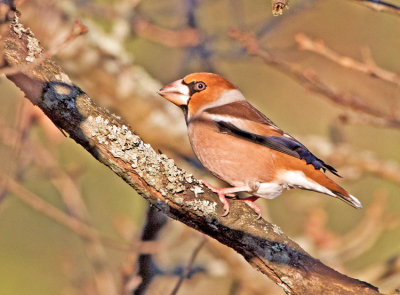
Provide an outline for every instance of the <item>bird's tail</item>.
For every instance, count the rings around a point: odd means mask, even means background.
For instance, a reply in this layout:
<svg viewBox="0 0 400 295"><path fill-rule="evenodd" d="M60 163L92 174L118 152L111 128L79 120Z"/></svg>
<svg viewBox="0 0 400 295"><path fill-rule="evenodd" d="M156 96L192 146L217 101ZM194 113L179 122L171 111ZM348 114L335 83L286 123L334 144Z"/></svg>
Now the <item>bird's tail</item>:
<svg viewBox="0 0 400 295"><path fill-rule="evenodd" d="M322 192L324 193L332 196L338 198L343 201L355 208L363 208L362 204L361 203L357 198L350 194L344 189L335 182L326 176L325 174L321 173L323 175L322 177L318 177L318 181L316 178L315 180L329 190L329 192Z"/></svg>
<svg viewBox="0 0 400 295"><path fill-rule="evenodd" d="M346 192L347 195L343 195L343 194L338 192L334 192L335 196L337 197L341 200L345 202L355 208L363 208L362 204L361 203L357 198L350 194Z"/></svg>

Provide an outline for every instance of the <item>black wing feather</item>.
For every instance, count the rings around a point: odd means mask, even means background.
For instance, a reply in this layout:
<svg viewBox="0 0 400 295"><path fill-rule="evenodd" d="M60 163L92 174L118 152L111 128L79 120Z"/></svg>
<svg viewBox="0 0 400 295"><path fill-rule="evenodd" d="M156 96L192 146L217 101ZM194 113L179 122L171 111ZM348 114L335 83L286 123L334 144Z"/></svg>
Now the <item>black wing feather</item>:
<svg viewBox="0 0 400 295"><path fill-rule="evenodd" d="M253 133L239 128L233 124L225 121L216 121L220 131L221 132L233 135L238 137L267 147L272 149L306 161L307 164L311 164L317 169L321 169L324 171L328 170L336 176L341 177L337 172L337 170L331 166L325 163L310 152L306 147L296 140L283 136L264 136Z"/></svg>

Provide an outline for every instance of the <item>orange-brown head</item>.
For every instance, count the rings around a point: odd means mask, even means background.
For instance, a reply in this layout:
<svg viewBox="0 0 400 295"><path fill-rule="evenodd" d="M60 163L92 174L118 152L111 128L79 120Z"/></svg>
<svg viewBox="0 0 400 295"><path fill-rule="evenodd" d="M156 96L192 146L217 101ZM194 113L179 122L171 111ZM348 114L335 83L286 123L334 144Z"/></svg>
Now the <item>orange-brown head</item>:
<svg viewBox="0 0 400 295"><path fill-rule="evenodd" d="M224 78L214 73L192 73L179 80L173 82L167 85L158 91L160 95L177 105L183 108L187 114L187 120L189 120L201 111L209 107L221 105L228 103L245 99L241 93L237 90L235 86Z"/></svg>

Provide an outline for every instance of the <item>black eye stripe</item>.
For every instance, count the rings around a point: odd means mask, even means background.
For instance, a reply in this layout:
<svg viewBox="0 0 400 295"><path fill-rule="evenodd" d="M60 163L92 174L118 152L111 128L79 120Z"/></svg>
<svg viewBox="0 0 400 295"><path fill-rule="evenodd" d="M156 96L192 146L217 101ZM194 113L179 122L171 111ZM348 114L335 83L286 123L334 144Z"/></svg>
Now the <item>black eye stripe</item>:
<svg viewBox="0 0 400 295"><path fill-rule="evenodd" d="M189 87L189 92L190 96L198 92L200 92L206 89L207 88L207 84L205 82L201 81L193 81L189 83L188 83L183 80L182 83L187 86Z"/></svg>

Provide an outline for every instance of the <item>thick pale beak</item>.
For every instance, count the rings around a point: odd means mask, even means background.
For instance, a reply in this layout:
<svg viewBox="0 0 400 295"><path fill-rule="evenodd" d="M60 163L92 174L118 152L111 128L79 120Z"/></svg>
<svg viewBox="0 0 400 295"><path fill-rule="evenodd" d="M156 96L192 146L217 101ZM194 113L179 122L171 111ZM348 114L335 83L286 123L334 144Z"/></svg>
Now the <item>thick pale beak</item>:
<svg viewBox="0 0 400 295"><path fill-rule="evenodd" d="M167 99L173 103L178 106L187 105L188 102L190 97L189 88L188 86L182 83L184 79L180 79L169 84L164 87L157 92L158 94Z"/></svg>

